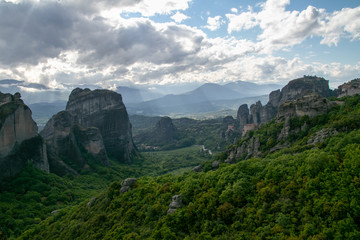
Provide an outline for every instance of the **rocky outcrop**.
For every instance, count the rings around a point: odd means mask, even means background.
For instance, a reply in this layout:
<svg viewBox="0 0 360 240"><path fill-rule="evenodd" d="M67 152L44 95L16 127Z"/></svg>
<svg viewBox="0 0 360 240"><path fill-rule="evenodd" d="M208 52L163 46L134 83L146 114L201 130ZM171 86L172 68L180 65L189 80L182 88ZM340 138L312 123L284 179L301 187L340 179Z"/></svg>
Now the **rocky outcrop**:
<svg viewBox="0 0 360 240"><path fill-rule="evenodd" d="M237 112L237 119L239 123L239 127L240 131L242 131L244 127L244 125L249 123L249 109L247 104L244 104L240 106Z"/></svg>
<svg viewBox="0 0 360 240"><path fill-rule="evenodd" d="M305 76L302 78L296 79L291 81L285 86L282 88L281 93L281 97L279 102L279 106L280 105L290 100L295 100L305 95L307 95L311 93L317 93L322 96L325 97L329 97L331 93L330 89L329 88L328 80L314 76Z"/></svg>
<svg viewBox="0 0 360 240"><path fill-rule="evenodd" d="M277 90L270 93L268 103L263 107L260 101L250 106L250 111L247 105L241 105L238 110L237 117L239 125L239 130L243 131L245 124L252 124L259 125L267 122L274 118L277 115L279 106L290 100L295 100L301 97L312 93L316 93L321 96L326 97L330 96L331 92L328 85L328 80L321 78L309 76L305 76L302 78L296 79L291 81L285 86L281 90Z"/></svg>
<svg viewBox="0 0 360 240"><path fill-rule="evenodd" d="M232 142L237 136L238 135L235 128L236 128L236 120L231 116L227 116L223 118L222 125L222 129L224 129L220 131L220 138L224 139L228 142Z"/></svg>
<svg viewBox="0 0 360 240"><path fill-rule="evenodd" d="M197 172L202 172L202 166L198 165L200 166L195 166L192 170L192 171Z"/></svg>
<svg viewBox="0 0 360 240"><path fill-rule="evenodd" d="M212 162L212 170L217 170L219 168L220 164L220 162L216 160Z"/></svg>
<svg viewBox="0 0 360 240"><path fill-rule="evenodd" d="M45 145L42 139L37 132L38 129L36 124L33 120L31 111L23 102L19 93L13 95L9 94L4 94L0 92L0 178L11 176L13 176L20 172L23 167L30 163L39 168L49 173L49 168Z"/></svg>
<svg viewBox="0 0 360 240"><path fill-rule="evenodd" d="M311 136L307 142L307 144L311 144L313 145L324 142L326 140L324 139L330 138L330 137L338 134L338 131L335 129L328 128L324 128L317 132L313 135Z"/></svg>
<svg viewBox="0 0 360 240"><path fill-rule="evenodd" d="M243 142L240 146L235 149L233 149L233 154L235 155L235 159L248 159L252 157L257 157L261 156L260 147L260 139L257 137L252 137L247 140ZM231 157L231 152L230 155Z"/></svg>
<svg viewBox="0 0 360 240"><path fill-rule="evenodd" d="M321 114L325 113L331 109L336 103L329 100L323 97L316 93L312 93L304 96L296 100L289 101L279 106L276 121L280 122L284 121L284 125L279 136L278 135L278 140L286 139L290 134L291 132L290 119L294 117L300 117L305 116L314 117ZM295 133L303 129L294 129ZM306 129L306 126L301 127Z"/></svg>
<svg viewBox="0 0 360 240"><path fill-rule="evenodd" d="M278 113L276 119L277 122L281 122L287 118L307 116L312 117L323 114L328 111L334 104L334 103L316 93L305 95L300 98L296 100L288 101L280 105L278 109Z"/></svg>
<svg viewBox="0 0 360 240"><path fill-rule="evenodd" d="M358 94L360 94L360 78L358 78L348 82L341 85L334 91L336 96L338 97L351 96Z"/></svg>
<svg viewBox="0 0 360 240"><path fill-rule="evenodd" d="M74 116L74 123L79 125L84 128L94 127L99 129L108 155L121 162L130 163L131 161L131 155L138 153L133 142L132 133L132 129L126 109L123 103L121 95L115 92L107 90L94 90L77 88L73 90L69 97L69 100L66 107L66 111L70 113Z"/></svg>
<svg viewBox="0 0 360 240"><path fill-rule="evenodd" d="M103 140L99 130L94 127L84 128L76 123L73 115L66 111L61 111L50 119L43 130L40 134L44 139L48 147L48 155L50 166L50 171L59 175L76 174L80 170L88 167L88 159L83 155L86 153L92 155L95 161L103 165L108 165L109 162Z"/></svg>
<svg viewBox="0 0 360 240"><path fill-rule="evenodd" d="M161 144L166 143L170 141L174 140L174 137L177 132L177 128L174 125L171 118L166 116L164 117L162 117L156 124L155 129L151 135L152 135L153 142L156 144Z"/></svg>
<svg viewBox="0 0 360 240"><path fill-rule="evenodd" d="M137 179L135 178L128 178L126 179L121 183L120 194L122 194L130 190L131 190L131 188L137 181Z"/></svg>
<svg viewBox="0 0 360 240"><path fill-rule="evenodd" d="M182 200L181 195L174 195L172 198L172 200L170 204L169 203L169 208L167 212L169 214L173 214L177 209L182 207Z"/></svg>

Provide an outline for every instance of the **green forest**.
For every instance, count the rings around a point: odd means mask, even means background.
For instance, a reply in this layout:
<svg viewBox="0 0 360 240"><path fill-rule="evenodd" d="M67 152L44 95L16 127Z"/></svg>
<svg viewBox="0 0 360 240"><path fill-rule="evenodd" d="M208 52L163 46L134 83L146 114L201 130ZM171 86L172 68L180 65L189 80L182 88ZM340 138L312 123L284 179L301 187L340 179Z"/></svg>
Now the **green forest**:
<svg viewBox="0 0 360 240"><path fill-rule="evenodd" d="M338 99L342 103L332 108L329 112L313 118L305 117L291 119L290 126L291 130L287 139L277 140L284 123L269 122L258 129L248 133L248 137L257 136L260 140L261 157L253 157L249 159L239 159L233 164L223 163L228 157L229 151L241 145L247 138L242 139L212 157L200 151L200 146L196 145L175 150L143 153L132 165L121 164L111 160L111 167L92 166L94 171L85 172L79 176L60 177L42 172L29 165L19 176L1 185L0 202L0 239L319 239L360 239L360 95ZM309 140L323 129L336 130L336 133L315 144L309 144ZM138 177L137 182L126 193L120 193L122 180L129 177ZM181 195L181 205L173 214L168 214L169 206L174 195ZM220 167L214 171L211 165L214 160L220 161ZM196 165L202 165L203 172L190 171ZM271 151L277 145L283 146L279 151Z"/></svg>

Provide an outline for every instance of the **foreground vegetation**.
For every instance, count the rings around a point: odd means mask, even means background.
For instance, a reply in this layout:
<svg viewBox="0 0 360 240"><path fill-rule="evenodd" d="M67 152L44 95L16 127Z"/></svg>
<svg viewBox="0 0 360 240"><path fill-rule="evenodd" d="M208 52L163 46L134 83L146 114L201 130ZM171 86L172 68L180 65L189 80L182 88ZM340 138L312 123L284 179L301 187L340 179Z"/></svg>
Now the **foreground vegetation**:
<svg viewBox="0 0 360 240"><path fill-rule="evenodd" d="M252 159L232 165L222 165L219 170L199 173L189 172L179 175L168 175L157 177L145 177L140 179L132 190L124 194L119 194L120 182L113 183L107 191L97 196L92 206L85 202L71 209L65 209L30 229L21 237L25 239L93 239L101 238L108 239L185 239L282 239L286 238L299 239L360 239L360 130L355 130L348 134L332 137L325 148L308 150L298 154L274 154L264 159ZM173 214L167 214L171 197L181 193L183 206Z"/></svg>
<svg viewBox="0 0 360 240"><path fill-rule="evenodd" d="M105 167L91 163L91 169L83 170L81 176L72 176L60 177L54 174L48 174L38 169L31 166L26 167L15 179L9 179L0 184L0 236L13 237L17 237L25 231L47 218L57 210L64 209L75 205L98 194L109 186L111 182L124 179L128 177L155 176L181 169L188 169L200 164L211 157L200 152L201 146L193 146L187 148L170 151L166 151L149 153L144 153L141 158L134 159L133 165L121 164L115 161L110 161L110 167Z"/></svg>

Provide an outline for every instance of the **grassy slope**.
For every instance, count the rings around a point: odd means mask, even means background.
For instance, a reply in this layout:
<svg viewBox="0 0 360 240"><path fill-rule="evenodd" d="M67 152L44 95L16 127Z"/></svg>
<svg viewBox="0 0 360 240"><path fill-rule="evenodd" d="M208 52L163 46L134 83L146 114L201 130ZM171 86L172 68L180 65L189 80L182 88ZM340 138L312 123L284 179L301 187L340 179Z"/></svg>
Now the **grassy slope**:
<svg viewBox="0 0 360 240"><path fill-rule="evenodd" d="M360 239L360 96L345 99L346 104L323 116L298 138L290 136L292 144L288 147L274 153L269 153L263 158L255 158L230 165L222 164L219 170L199 173L187 172L180 175L167 175L156 177L141 177L131 191L119 195L120 182L114 182L108 190L98 195L90 207L85 201L71 209L65 209L30 229L22 235L22 239L148 239ZM324 127L334 127L340 132L313 148L305 147L308 137ZM172 195L181 194L184 206L171 215L166 214ZM261 129L254 133L269 138L273 133ZM302 119L298 124L308 120Z"/></svg>

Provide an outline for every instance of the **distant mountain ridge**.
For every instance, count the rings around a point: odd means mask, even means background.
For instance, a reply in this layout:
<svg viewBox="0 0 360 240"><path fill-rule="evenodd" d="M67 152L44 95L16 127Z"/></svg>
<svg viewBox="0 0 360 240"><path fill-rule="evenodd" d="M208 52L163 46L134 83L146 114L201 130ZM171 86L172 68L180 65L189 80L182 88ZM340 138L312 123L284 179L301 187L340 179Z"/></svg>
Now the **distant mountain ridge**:
<svg viewBox="0 0 360 240"><path fill-rule="evenodd" d="M152 100L140 103L130 104L126 105L130 114L159 115L168 115L174 113L192 113L205 112L218 111L225 108L220 102L243 99L258 96L270 93L272 91L281 87L280 85L272 84L266 84L262 85L248 82L238 81L239 82L234 82L223 85L212 83L207 83L191 91L181 94L175 95L171 94Z"/></svg>

